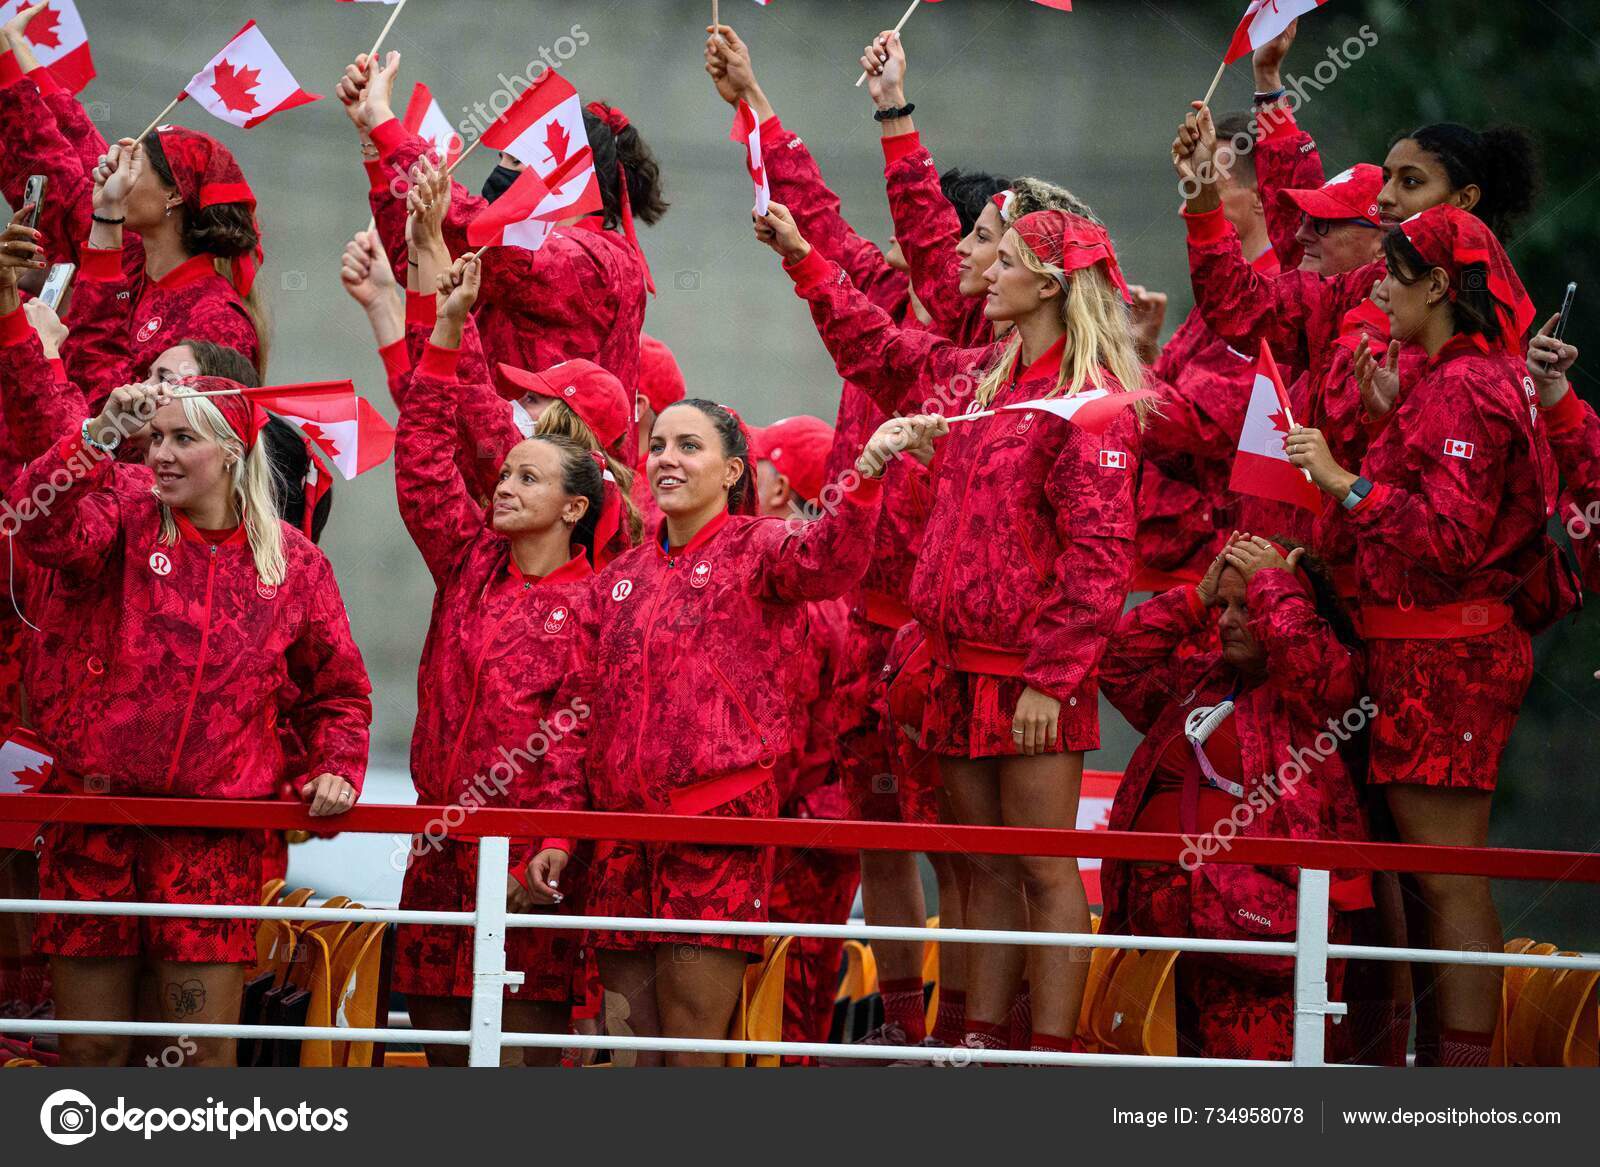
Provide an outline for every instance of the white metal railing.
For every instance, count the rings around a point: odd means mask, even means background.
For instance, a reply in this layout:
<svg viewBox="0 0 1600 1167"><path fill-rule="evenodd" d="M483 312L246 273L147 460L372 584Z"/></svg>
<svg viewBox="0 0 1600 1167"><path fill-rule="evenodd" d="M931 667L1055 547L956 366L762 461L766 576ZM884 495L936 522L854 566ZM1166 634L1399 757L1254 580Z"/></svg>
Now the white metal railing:
<svg viewBox="0 0 1600 1167"><path fill-rule="evenodd" d="M0 1028L16 1034L75 1033L138 1036L397 1042L467 1046L469 1066L498 1066L503 1047L578 1048L798 1056L942 1063L1123 1066L1324 1066L1325 1017L1345 1014L1345 1004L1328 1000L1327 963L1330 958L1525 967L1600 969L1600 955L1553 956L1329 944L1329 872L1308 867L1300 871L1296 938L1292 941L1246 941L998 930L713 921L507 913L505 873L509 866L509 838L483 837L479 849L475 912L0 899L0 911L166 917L376 922L473 927L473 989L468 1030L448 1030L92 1021L4 1021ZM1295 1029L1292 1062L917 1047L893 1048L830 1043L757 1042L720 1039L507 1033L502 1028L503 988L521 983L522 974L505 969L507 927L735 935L788 936L1040 946L1202 952L1289 957L1294 960Z"/></svg>

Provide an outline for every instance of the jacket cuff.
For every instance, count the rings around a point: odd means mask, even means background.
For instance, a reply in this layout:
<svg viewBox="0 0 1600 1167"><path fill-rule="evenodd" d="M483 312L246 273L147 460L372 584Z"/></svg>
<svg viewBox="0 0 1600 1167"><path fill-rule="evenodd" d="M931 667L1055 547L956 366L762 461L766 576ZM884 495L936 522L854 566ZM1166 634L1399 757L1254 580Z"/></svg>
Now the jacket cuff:
<svg viewBox="0 0 1600 1167"><path fill-rule="evenodd" d="M81 266L79 273L79 278L105 282L120 280L124 275L122 266L123 248L95 248L86 245L80 249Z"/></svg>
<svg viewBox="0 0 1600 1167"><path fill-rule="evenodd" d="M9 347L23 342L33 335L35 331L23 308L20 304L15 310L0 317L0 347Z"/></svg>
<svg viewBox="0 0 1600 1167"><path fill-rule="evenodd" d="M381 192L387 190L386 172L381 159L363 159L363 166L367 174L369 185L369 192Z"/></svg>
<svg viewBox="0 0 1600 1167"><path fill-rule="evenodd" d="M1262 110L1256 117L1257 145L1286 141L1300 132L1292 113L1285 105L1275 105Z"/></svg>
<svg viewBox="0 0 1600 1167"><path fill-rule="evenodd" d="M778 114L775 114L761 122L758 128L763 144L767 143L774 135L785 131Z"/></svg>
<svg viewBox="0 0 1600 1167"><path fill-rule="evenodd" d="M373 129L370 134L370 139L379 150L381 160L387 162L392 154L409 139L410 135L398 118L392 118Z"/></svg>
<svg viewBox="0 0 1600 1167"><path fill-rule="evenodd" d="M62 386L69 385L70 379L66 370L65 363L62 358L47 358L47 364L50 370L55 385Z"/></svg>
<svg viewBox="0 0 1600 1167"><path fill-rule="evenodd" d="M570 856L576 848L575 840L566 838L549 837L542 839L539 850L546 850L553 849L562 851Z"/></svg>
<svg viewBox="0 0 1600 1167"><path fill-rule="evenodd" d="M387 375L392 379L410 371L412 367L404 338L378 349L378 354L383 363Z"/></svg>
<svg viewBox="0 0 1600 1167"><path fill-rule="evenodd" d="M1566 432L1581 427L1585 415L1582 401L1569 384L1567 391L1555 405L1547 408L1540 406L1540 414L1546 420L1547 432L1553 434Z"/></svg>
<svg viewBox="0 0 1600 1167"><path fill-rule="evenodd" d="M813 287L825 282L831 277L833 266L814 245L805 258L793 265L786 261L783 265L784 270L795 283L797 292L803 293Z"/></svg>
<svg viewBox="0 0 1600 1167"><path fill-rule="evenodd" d="M0 86L8 86L13 84L27 76L22 70L13 51L7 50L0 57Z"/></svg>
<svg viewBox="0 0 1600 1167"><path fill-rule="evenodd" d="M878 502L881 496L883 487L883 478L863 478L858 486L854 491L847 493L845 500L848 504L863 508L871 507Z"/></svg>
<svg viewBox="0 0 1600 1167"><path fill-rule="evenodd" d="M447 348L436 345L430 340L425 344L422 356L415 370L419 376L427 376L442 380L452 380L456 378L460 352L459 348Z"/></svg>
<svg viewBox="0 0 1600 1167"><path fill-rule="evenodd" d="M1364 527L1371 518L1381 510L1381 506L1391 491L1388 486L1378 482L1359 504L1345 512L1349 519L1358 527Z"/></svg>
<svg viewBox="0 0 1600 1167"><path fill-rule="evenodd" d="M408 326L417 325L431 327L437 320L437 302L434 294L408 291L405 296L405 319Z"/></svg>
<svg viewBox="0 0 1600 1167"><path fill-rule="evenodd" d="M1234 231L1231 225L1226 218L1222 207L1195 215L1185 210L1181 212L1187 230L1189 242L1196 245L1203 245L1219 242Z"/></svg>
<svg viewBox="0 0 1600 1167"><path fill-rule="evenodd" d="M919 131L914 130L908 133L881 138L886 168L896 162L922 149Z"/></svg>
<svg viewBox="0 0 1600 1167"><path fill-rule="evenodd" d="M35 84L42 95L46 96L56 93L63 93L67 91L58 81L48 66L40 65L26 74Z"/></svg>

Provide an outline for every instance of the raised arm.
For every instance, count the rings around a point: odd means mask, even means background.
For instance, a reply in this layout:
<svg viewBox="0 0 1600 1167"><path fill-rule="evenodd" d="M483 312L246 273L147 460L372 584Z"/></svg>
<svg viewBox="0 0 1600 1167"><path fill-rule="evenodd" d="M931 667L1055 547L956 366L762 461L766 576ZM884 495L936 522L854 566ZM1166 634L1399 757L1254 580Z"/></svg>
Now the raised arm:
<svg viewBox="0 0 1600 1167"><path fill-rule="evenodd" d="M1289 105L1282 80L1281 65L1294 40L1298 21L1294 21L1280 36L1257 49L1252 57L1257 97L1269 98L1254 105L1257 121L1255 160L1257 192L1261 201L1271 243L1283 271L1296 269L1304 253L1296 238L1300 217L1298 208L1278 196L1283 190L1319 188L1326 181L1322 161L1312 137L1297 125Z"/></svg>
<svg viewBox="0 0 1600 1167"><path fill-rule="evenodd" d="M1576 347L1553 336L1559 316L1554 316L1528 343L1527 368L1535 383L1549 442L1563 481L1561 516L1568 530L1586 589L1600 593L1600 415L1572 390L1568 374L1580 355Z"/></svg>
<svg viewBox="0 0 1600 1167"><path fill-rule="evenodd" d="M12 51L0 52L0 193L14 207L20 206L27 178L33 174L45 174L49 184L40 213L39 226L45 236L47 254L52 262L77 262L78 248L89 233L92 187L89 175L92 165L86 163L58 126L56 114L48 107L32 75L22 72Z"/></svg>
<svg viewBox="0 0 1600 1167"><path fill-rule="evenodd" d="M1207 665L1206 655L1179 655L1175 649L1211 625L1210 605L1215 602L1217 582L1224 560L1217 556L1199 585L1173 588L1139 604L1122 615L1100 666L1101 692L1137 731L1146 733L1166 706L1189 692Z"/></svg>

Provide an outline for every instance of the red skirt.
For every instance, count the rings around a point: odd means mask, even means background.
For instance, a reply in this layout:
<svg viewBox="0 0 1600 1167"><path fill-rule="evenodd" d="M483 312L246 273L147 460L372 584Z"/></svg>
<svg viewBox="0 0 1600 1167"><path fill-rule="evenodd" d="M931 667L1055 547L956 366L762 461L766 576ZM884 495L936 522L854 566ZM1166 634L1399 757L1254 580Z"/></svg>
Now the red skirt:
<svg viewBox="0 0 1600 1167"><path fill-rule="evenodd" d="M1020 755L1019 739L1011 733L1016 706L1027 685L1023 678L956 671L935 663L922 726L922 744L942 756L968 758ZM1061 702L1057 739L1052 752L1084 752L1099 749L1098 683L1091 679Z"/></svg>

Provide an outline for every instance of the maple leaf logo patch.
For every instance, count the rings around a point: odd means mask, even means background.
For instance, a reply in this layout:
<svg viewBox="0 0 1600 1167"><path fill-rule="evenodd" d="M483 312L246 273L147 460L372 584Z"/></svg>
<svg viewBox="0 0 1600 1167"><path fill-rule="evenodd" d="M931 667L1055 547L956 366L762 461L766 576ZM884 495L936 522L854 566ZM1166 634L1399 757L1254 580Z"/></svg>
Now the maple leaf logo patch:
<svg viewBox="0 0 1600 1167"><path fill-rule="evenodd" d="M30 22L24 34L29 42L42 48L55 49L62 46L58 27L60 16L53 8L45 7Z"/></svg>
<svg viewBox="0 0 1600 1167"><path fill-rule="evenodd" d="M249 114L259 107L258 99L250 92L259 84L260 70L248 67L236 68L224 58L215 66L212 84L213 89L225 107L234 112Z"/></svg>

